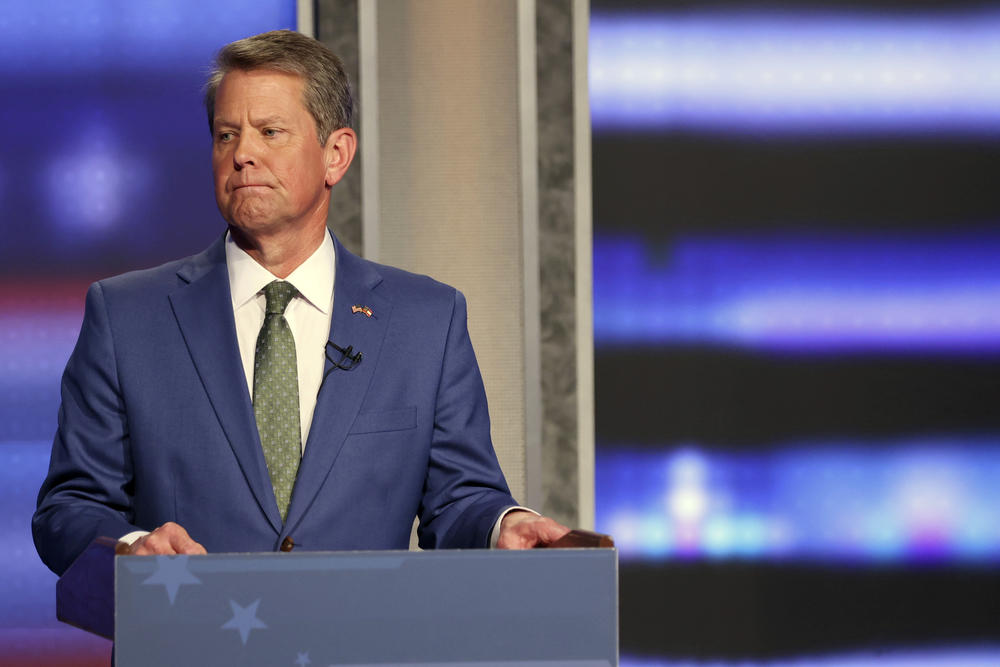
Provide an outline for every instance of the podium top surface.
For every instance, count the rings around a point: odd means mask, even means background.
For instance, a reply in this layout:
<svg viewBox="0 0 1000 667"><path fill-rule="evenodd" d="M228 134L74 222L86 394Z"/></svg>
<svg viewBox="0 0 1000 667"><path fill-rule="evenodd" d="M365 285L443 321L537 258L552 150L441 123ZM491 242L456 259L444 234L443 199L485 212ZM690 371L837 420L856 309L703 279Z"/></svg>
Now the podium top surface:
<svg viewBox="0 0 1000 667"><path fill-rule="evenodd" d="M617 557L612 549L567 549L561 550L503 551L497 550L261 553L166 557L120 557L116 559L116 665L147 665L200 664L278 665L453 665L459 663L485 665L617 665Z"/></svg>

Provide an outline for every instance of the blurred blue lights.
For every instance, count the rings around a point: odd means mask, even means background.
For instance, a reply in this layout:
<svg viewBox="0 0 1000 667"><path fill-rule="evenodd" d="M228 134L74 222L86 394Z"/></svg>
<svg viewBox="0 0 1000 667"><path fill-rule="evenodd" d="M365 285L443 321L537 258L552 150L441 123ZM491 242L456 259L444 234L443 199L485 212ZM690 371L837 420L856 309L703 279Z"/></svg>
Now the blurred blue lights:
<svg viewBox="0 0 1000 667"><path fill-rule="evenodd" d="M855 562L1000 562L1000 437L980 439L932 438L884 443L833 442L791 444L780 449L739 453L710 451L695 446L642 450L602 445L597 458L597 529L615 536L622 559L654 559L681 558L795 560Z"/></svg>
<svg viewBox="0 0 1000 667"><path fill-rule="evenodd" d="M1000 12L967 11L956 13L880 15L872 13L706 12L622 16L595 12L590 22L590 105L595 129L678 128L731 132L896 131L998 132L1000 125Z"/></svg>
<svg viewBox="0 0 1000 667"><path fill-rule="evenodd" d="M296 27L296 1L274 0L249 3L232 0L157 0L150 2L110 2L106 0L54 0L6 3L0 19L0 85L8 92L0 109L0 122L10 130L0 162L0 203L6 224L0 259L8 275L82 277L89 279L186 255L203 246L224 227L211 195L210 140L200 93L215 52L227 42L266 30Z"/></svg>
<svg viewBox="0 0 1000 667"><path fill-rule="evenodd" d="M597 237L594 246L594 339L598 346L693 343L815 353L875 350L962 353L1000 352L1000 237L994 233L971 232L937 236L861 235L832 237L756 235L743 237L678 239L662 256L637 237Z"/></svg>
<svg viewBox="0 0 1000 667"><path fill-rule="evenodd" d="M9 386L12 392L19 386L22 390L38 387L57 392L61 374L78 336L82 317L82 304L74 304L69 308L13 308L0 301L0 335L0 389ZM45 426L54 433L54 422Z"/></svg>
<svg viewBox="0 0 1000 667"><path fill-rule="evenodd" d="M0 583L0 661L5 665L108 664L109 643L57 622L54 611L55 576L38 560L30 535L30 518L46 469L57 418L60 375L78 335L87 283L111 273L156 264L197 251L224 228L212 198L209 137L201 100L201 87L214 53L227 42L263 31L297 26L296 0L152 0L148 2L97 0L45 0L5 2L0 17L0 82L5 92L0 118L8 132L0 161L0 208L4 235L0 255L5 271L0 283L0 507L0 536L5 546L0 565L7 574Z"/></svg>
<svg viewBox="0 0 1000 667"><path fill-rule="evenodd" d="M110 2L106 0L47 0L43 2L6 2L0 18L0 70L36 75L42 72L61 75L83 72L118 74L124 71L176 71L178 65L203 69L213 53L225 43L267 29L296 27L296 4L294 0L275 0L250 4L236 0L214 0L210 3L191 0L159 0L144 2Z"/></svg>
<svg viewBox="0 0 1000 667"><path fill-rule="evenodd" d="M141 210L143 201L147 200L155 166L134 150L124 150L118 146L119 133L116 129L104 124L93 124L87 130L80 132L81 138L62 152L53 155L44 178L40 182L39 200L46 201L50 210L50 219L56 221L63 231L76 235L85 236L89 233L105 233L116 226L134 219L135 211Z"/></svg>

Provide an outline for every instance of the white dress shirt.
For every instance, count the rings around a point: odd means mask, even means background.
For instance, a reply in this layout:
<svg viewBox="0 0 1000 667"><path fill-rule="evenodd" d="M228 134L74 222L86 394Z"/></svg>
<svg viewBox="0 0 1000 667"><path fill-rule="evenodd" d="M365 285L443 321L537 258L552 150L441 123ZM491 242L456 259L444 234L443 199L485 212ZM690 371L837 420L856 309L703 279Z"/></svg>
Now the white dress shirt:
<svg viewBox="0 0 1000 667"><path fill-rule="evenodd" d="M299 393L301 444L305 447L325 367L325 350L329 337L332 314L335 273L335 249L328 231L320 247L287 277L283 279L293 285L299 293L288 305L284 314L295 342ZM225 246L226 257L238 343L249 394L253 398L253 375L256 341L265 316L266 299L262 290L271 281L280 280L242 250L228 234Z"/></svg>

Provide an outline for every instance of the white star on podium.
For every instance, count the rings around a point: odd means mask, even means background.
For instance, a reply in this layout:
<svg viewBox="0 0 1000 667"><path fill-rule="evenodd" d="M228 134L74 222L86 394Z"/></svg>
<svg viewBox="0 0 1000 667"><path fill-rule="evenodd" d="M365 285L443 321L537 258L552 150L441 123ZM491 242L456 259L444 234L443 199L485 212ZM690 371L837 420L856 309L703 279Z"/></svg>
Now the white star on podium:
<svg viewBox="0 0 1000 667"><path fill-rule="evenodd" d="M303 653L298 653L295 663L298 667L304 667L311 664L308 651Z"/></svg>
<svg viewBox="0 0 1000 667"><path fill-rule="evenodd" d="M234 617L221 626L222 629L234 629L238 630L243 644L247 643L248 637L252 629L265 629L268 627L263 622L256 617L256 612L261 599L257 599L246 607L243 607L232 600L229 601Z"/></svg>
<svg viewBox="0 0 1000 667"><path fill-rule="evenodd" d="M141 583L151 585L160 584L164 585L171 605L173 606L179 587L184 584L201 584L200 580L188 570L188 556L184 555L177 556L156 556L157 569L151 576Z"/></svg>

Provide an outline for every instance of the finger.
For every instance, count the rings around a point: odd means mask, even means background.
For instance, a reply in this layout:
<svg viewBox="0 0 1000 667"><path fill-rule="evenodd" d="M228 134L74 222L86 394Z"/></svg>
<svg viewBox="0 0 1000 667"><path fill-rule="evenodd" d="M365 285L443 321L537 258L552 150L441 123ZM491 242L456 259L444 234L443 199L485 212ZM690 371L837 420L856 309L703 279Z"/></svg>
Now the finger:
<svg viewBox="0 0 1000 667"><path fill-rule="evenodd" d="M207 553L205 548L200 544L191 538L187 532L182 526L172 523L164 525L166 536L169 540L171 548L175 554L189 554L194 555Z"/></svg>
<svg viewBox="0 0 1000 667"><path fill-rule="evenodd" d="M168 539L154 531L154 532L140 538L132 546L130 552L134 555L173 555L176 553L173 548Z"/></svg>
<svg viewBox="0 0 1000 667"><path fill-rule="evenodd" d="M497 547L500 549L514 550L528 548L523 545L523 538L515 534L511 533L510 534L501 535L501 536L497 543Z"/></svg>
<svg viewBox="0 0 1000 667"><path fill-rule="evenodd" d="M526 526L525 532L521 535L524 539L524 547L529 548L547 544L551 541L550 536L555 534L559 534L557 530L553 530L548 521L543 519Z"/></svg>
<svg viewBox="0 0 1000 667"><path fill-rule="evenodd" d="M541 538L540 528L549 520L532 515L530 516L517 517L516 523L505 526L498 541L498 547L509 549L526 549L531 548L537 544Z"/></svg>
<svg viewBox="0 0 1000 667"><path fill-rule="evenodd" d="M551 544L569 532L568 528L547 517L535 517L529 520L521 522L514 527L514 531L519 538L516 548L526 549Z"/></svg>
<svg viewBox="0 0 1000 667"><path fill-rule="evenodd" d="M173 522L168 522L159 527L149 534L142 537L133 544L131 551L134 555L153 555L203 554L207 553L202 545L194 541L183 527Z"/></svg>
<svg viewBox="0 0 1000 667"><path fill-rule="evenodd" d="M522 538L512 527L503 527L497 542L497 547L501 549L517 549L521 548Z"/></svg>
<svg viewBox="0 0 1000 667"><path fill-rule="evenodd" d="M550 544L560 539L570 532L569 528L551 519L546 518L539 526L539 542L543 544Z"/></svg>
<svg viewBox="0 0 1000 667"><path fill-rule="evenodd" d="M198 542L192 541L192 545L189 551L184 552L191 555L207 555L207 551L205 547Z"/></svg>
<svg viewBox="0 0 1000 667"><path fill-rule="evenodd" d="M192 540L185 543L176 544L162 538L153 538L151 539L146 539L133 545L130 551L130 555L203 555L207 553L206 549L200 544Z"/></svg>

